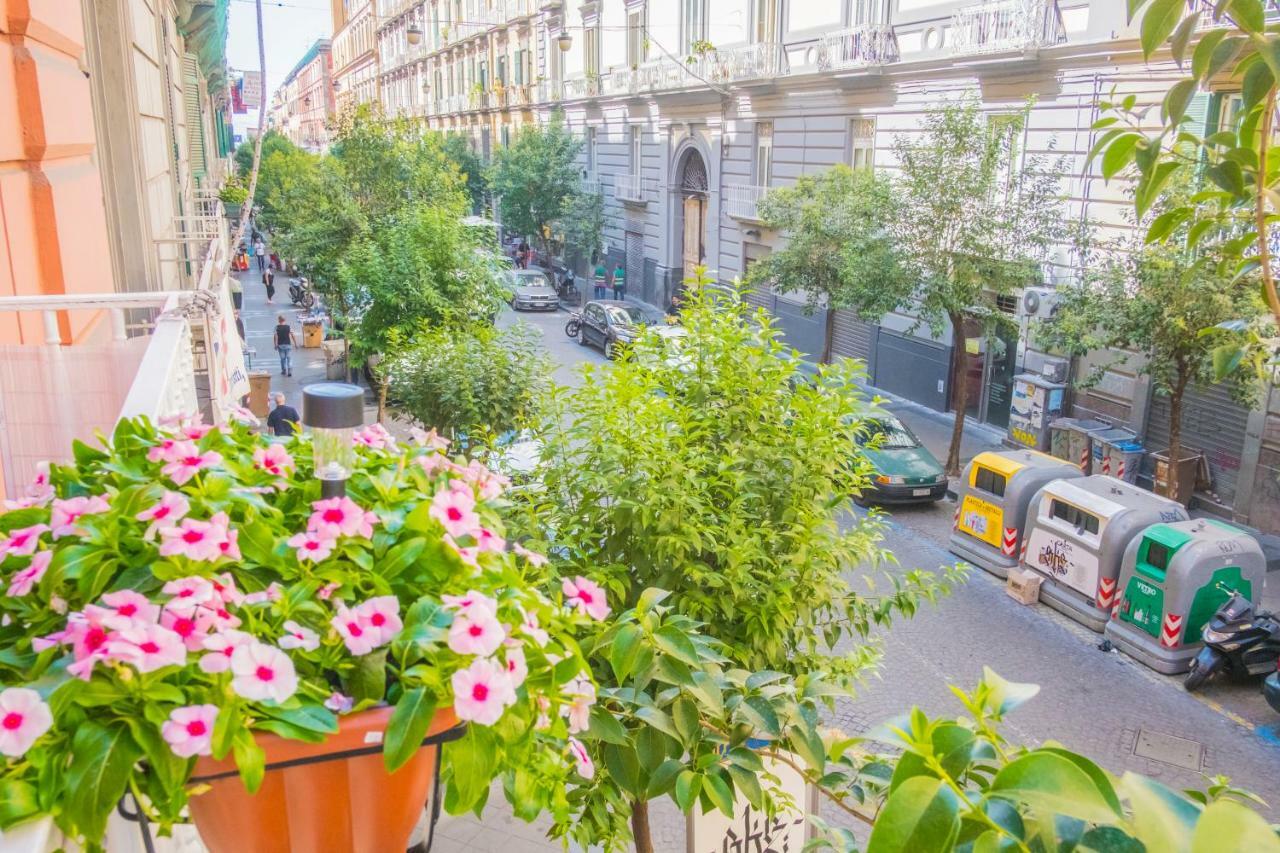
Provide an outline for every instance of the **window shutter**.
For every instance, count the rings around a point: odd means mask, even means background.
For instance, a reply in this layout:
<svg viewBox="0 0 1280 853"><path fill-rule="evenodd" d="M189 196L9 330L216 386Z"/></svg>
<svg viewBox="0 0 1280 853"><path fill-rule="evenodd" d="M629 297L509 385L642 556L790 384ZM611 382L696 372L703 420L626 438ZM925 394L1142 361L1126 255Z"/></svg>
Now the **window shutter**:
<svg viewBox="0 0 1280 853"><path fill-rule="evenodd" d="M183 55L183 94L191 173L195 179L204 179L207 174L207 166L205 146L203 117L201 111L199 76L197 58L192 54L188 53Z"/></svg>

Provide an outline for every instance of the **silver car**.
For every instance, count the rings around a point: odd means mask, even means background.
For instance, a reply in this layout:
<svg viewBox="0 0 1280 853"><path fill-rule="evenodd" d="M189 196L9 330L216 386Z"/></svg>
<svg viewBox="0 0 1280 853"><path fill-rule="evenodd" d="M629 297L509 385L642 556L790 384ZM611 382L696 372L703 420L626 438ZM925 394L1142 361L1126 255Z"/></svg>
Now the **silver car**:
<svg viewBox="0 0 1280 853"><path fill-rule="evenodd" d="M531 269L519 269L507 271L512 283L511 305L514 310L557 310L559 306L559 297L546 274L539 270Z"/></svg>

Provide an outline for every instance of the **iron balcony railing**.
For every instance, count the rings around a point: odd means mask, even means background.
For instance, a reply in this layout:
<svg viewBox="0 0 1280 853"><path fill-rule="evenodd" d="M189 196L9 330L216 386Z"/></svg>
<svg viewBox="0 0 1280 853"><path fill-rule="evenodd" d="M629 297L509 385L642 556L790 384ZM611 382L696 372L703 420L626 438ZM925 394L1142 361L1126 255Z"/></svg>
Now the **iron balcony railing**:
<svg viewBox="0 0 1280 853"><path fill-rule="evenodd" d="M656 182L637 174L616 175L613 180L614 196L620 201L632 203L647 203L652 197Z"/></svg>
<svg viewBox="0 0 1280 853"><path fill-rule="evenodd" d="M567 79L563 81L563 97L567 100L572 100L596 96L600 94L600 78L596 76L581 76Z"/></svg>
<svg viewBox="0 0 1280 853"><path fill-rule="evenodd" d="M769 188L764 186L737 184L727 184L724 189L724 197L725 209L729 216L740 219L759 222L761 219L758 207L760 202L768 192Z"/></svg>
<svg viewBox="0 0 1280 853"><path fill-rule="evenodd" d="M951 42L953 54L961 56L1032 50L1061 43L1067 39L1057 0L996 0L961 8L954 14L951 25Z"/></svg>
<svg viewBox="0 0 1280 853"><path fill-rule="evenodd" d="M564 87L562 81L548 80L542 80L537 83L535 88L534 95L537 103L554 103L563 100L564 96Z"/></svg>
<svg viewBox="0 0 1280 853"><path fill-rule="evenodd" d="M899 61L899 48L892 26L860 25L824 35L818 40L816 62L820 71L837 71L881 66Z"/></svg>
<svg viewBox="0 0 1280 853"><path fill-rule="evenodd" d="M595 92L583 92L584 84L566 82L566 97L588 97L596 95L632 95L690 88L704 87L709 83L720 85L771 79L789 74L790 68L782 44L769 42L713 50L699 55L688 57L683 63L661 58L632 68L616 68L601 76L595 83Z"/></svg>

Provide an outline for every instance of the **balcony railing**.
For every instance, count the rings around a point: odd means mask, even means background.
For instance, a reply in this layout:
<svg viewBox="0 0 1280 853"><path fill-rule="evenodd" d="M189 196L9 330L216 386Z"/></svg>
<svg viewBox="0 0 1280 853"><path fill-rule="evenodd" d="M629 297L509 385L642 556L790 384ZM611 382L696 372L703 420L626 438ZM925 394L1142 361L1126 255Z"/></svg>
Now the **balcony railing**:
<svg viewBox="0 0 1280 853"><path fill-rule="evenodd" d="M960 8L953 17L951 25L951 44L954 55L977 55L1032 50L1061 43L1066 39L1063 21L1056 0L997 0Z"/></svg>
<svg viewBox="0 0 1280 853"><path fill-rule="evenodd" d="M593 172L584 172L580 180L580 189L583 193L592 195L597 194L603 194L605 186L598 174Z"/></svg>
<svg viewBox="0 0 1280 853"><path fill-rule="evenodd" d="M558 102L564 99L564 86L562 81L544 80L537 83L535 90L536 103L553 103Z"/></svg>
<svg viewBox="0 0 1280 853"><path fill-rule="evenodd" d="M724 199L726 212L729 216L740 219L757 222L762 221L758 209L759 203L767 193L770 188L762 186L735 184L727 184L724 189Z"/></svg>
<svg viewBox="0 0 1280 853"><path fill-rule="evenodd" d="M589 97L594 97L600 94L600 78L583 76L570 78L563 81L563 99L571 100Z"/></svg>
<svg viewBox="0 0 1280 853"><path fill-rule="evenodd" d="M897 40L892 28L883 26L862 25L827 34L820 38L817 47L817 68L822 71L836 71L880 66L898 61L899 51Z"/></svg>
<svg viewBox="0 0 1280 853"><path fill-rule="evenodd" d="M655 184L651 179L647 179L638 174L628 174L614 176L614 195L621 202L640 204L647 203L651 198Z"/></svg>
<svg viewBox="0 0 1280 853"><path fill-rule="evenodd" d="M718 49L707 54L703 59L708 72L707 76L715 82L728 83L770 79L788 74L789 68L785 51L780 43L767 42L752 44L737 48Z"/></svg>
<svg viewBox="0 0 1280 853"><path fill-rule="evenodd" d="M565 82L565 98L590 97L597 95L632 95L707 86L708 82L715 84L729 84L771 79L789 74L789 66L783 46L777 43L756 43L735 48L719 49L679 62L668 59L655 60L633 68L618 68L605 73L597 82L582 78ZM595 91L589 91L594 82Z"/></svg>

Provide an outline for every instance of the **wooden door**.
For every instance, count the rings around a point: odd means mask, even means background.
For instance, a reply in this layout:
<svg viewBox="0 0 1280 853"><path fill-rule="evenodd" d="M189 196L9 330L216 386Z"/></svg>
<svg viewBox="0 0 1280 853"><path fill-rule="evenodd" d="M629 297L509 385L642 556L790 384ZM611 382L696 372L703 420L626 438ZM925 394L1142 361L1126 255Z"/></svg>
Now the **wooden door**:
<svg viewBox="0 0 1280 853"><path fill-rule="evenodd" d="M704 241L706 199L700 196L689 196L684 199L683 271L685 277L693 276L693 268L705 262Z"/></svg>

